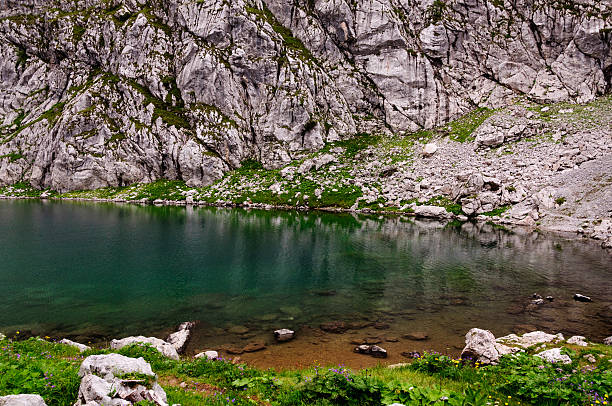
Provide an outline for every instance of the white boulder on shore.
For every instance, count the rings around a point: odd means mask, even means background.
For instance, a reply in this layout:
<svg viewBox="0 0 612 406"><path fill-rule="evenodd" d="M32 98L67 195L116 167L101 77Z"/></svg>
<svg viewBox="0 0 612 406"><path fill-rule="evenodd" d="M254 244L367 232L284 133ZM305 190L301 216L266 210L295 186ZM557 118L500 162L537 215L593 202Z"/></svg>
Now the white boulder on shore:
<svg viewBox="0 0 612 406"><path fill-rule="evenodd" d="M196 354L194 357L195 359L206 358L209 360L213 360L218 358L219 356L218 352L213 350L209 350Z"/></svg>
<svg viewBox="0 0 612 406"><path fill-rule="evenodd" d="M157 382L157 376L152 370L150 365L142 358L135 359L118 354L91 355L83 361L79 370L79 375L82 379L80 384L76 406L84 405L89 406L101 405L108 406L126 406L143 401L149 401L159 406L167 406L167 398L165 392ZM150 378L148 379L138 379L139 374Z"/></svg>
<svg viewBox="0 0 612 406"><path fill-rule="evenodd" d="M521 347L526 348L539 344L552 342L557 343L564 340L564 336L560 333L556 334L550 334L540 331L536 331L528 333L521 336L517 336L516 334L512 334L498 338L496 341L503 344L510 345L516 345Z"/></svg>
<svg viewBox="0 0 612 406"><path fill-rule="evenodd" d="M76 347L80 352L84 352L92 348L89 346L72 341L68 339L63 339L58 342L61 344L68 345L74 347Z"/></svg>
<svg viewBox="0 0 612 406"><path fill-rule="evenodd" d="M195 326L197 322L182 322L179 326L177 331L169 335L167 339L167 343L174 347L177 353L183 353L189 340L191 337L191 332Z"/></svg>
<svg viewBox="0 0 612 406"><path fill-rule="evenodd" d="M552 363L557 363L570 364L572 361L569 356L565 354L561 354L561 348L554 348L539 353L534 355L537 357L542 359L547 362Z"/></svg>
<svg viewBox="0 0 612 406"><path fill-rule="evenodd" d="M511 354L519 351L519 349L506 346L497 342L493 334L488 330L473 328L466 335L466 345L461 354L461 359L470 359L483 364L496 364L502 355Z"/></svg>
<svg viewBox="0 0 612 406"><path fill-rule="evenodd" d="M171 359L175 360L179 360L179 356L176 349L172 345L165 341L158 338L153 337L136 336L128 337L119 340L113 339L110 344L111 349L120 349L127 346L138 343L143 344L149 344L156 349L165 356Z"/></svg>
<svg viewBox="0 0 612 406"><path fill-rule="evenodd" d="M47 406L43 399L40 395L30 394L21 394L17 395L0 396L0 406Z"/></svg>

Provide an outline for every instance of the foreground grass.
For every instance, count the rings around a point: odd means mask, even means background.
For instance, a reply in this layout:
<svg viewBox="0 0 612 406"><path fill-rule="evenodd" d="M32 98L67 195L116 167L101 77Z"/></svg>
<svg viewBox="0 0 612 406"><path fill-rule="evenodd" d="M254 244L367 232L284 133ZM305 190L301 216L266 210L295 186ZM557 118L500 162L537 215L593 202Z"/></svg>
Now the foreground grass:
<svg viewBox="0 0 612 406"><path fill-rule="evenodd" d="M169 404L198 405L386 405L398 402L407 405L511 405L523 404L546 405L574 405L607 404L612 388L612 373L610 369L612 354L610 347L592 345L584 349L565 349L574 361L568 365L547 364L527 353L514 357L504 357L498 366L483 366L452 359L441 354L427 354L408 365L392 369L383 366L354 372L342 366L330 367L314 366L308 369L283 371L261 370L223 360L168 360L151 347L134 345L115 352L131 357L143 357L150 363L167 393ZM83 359L88 355L112 352L108 350L91 350L81 355L74 348L34 338L23 341L0 340L0 395L27 393L39 393L49 405L72 405L77 397L79 384L78 369ZM595 364L585 361L587 353L596 358Z"/></svg>

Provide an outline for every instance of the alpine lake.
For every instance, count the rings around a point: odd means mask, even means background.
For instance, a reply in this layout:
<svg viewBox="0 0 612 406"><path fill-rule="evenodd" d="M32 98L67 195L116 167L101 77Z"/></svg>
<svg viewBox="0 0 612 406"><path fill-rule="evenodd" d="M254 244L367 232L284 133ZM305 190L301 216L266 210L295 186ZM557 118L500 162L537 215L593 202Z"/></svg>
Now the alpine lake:
<svg viewBox="0 0 612 406"><path fill-rule="evenodd" d="M465 332L474 327L489 329L497 336L536 330L582 336L599 341L612 332L612 257L594 242L549 234L505 230L488 224L442 224L407 217L310 212L231 209L201 207L149 206L29 200L0 200L0 332L10 336L67 337L79 342L105 346L110 339L136 335L164 337L184 321L199 321L187 349L188 356L207 349L220 350L224 357L237 357L259 367L288 368L315 364L344 364L357 368L406 360L402 353L428 350L457 355L463 346ZM357 342L376 342L390 353L386 360L376 359L352 352ZM296 339L285 343L275 343L273 331L281 327L296 330ZM264 351L239 353L250 343L266 344ZM538 305L532 303L533 293L555 298ZM572 300L576 292L592 297L593 302L585 303Z"/></svg>

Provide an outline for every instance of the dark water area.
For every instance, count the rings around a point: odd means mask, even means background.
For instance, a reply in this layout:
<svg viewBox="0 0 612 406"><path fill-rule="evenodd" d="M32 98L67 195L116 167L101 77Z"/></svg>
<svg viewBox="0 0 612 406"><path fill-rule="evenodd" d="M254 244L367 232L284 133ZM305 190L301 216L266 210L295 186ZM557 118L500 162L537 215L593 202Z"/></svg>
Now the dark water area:
<svg viewBox="0 0 612 406"><path fill-rule="evenodd" d="M0 332L69 337L86 343L133 335L154 335L162 337L179 323L190 319L200 321L188 351L242 346L251 341L266 342L269 350L244 357L260 364L289 366L319 360L334 362L345 359L361 366L361 355L352 355L350 340L376 335L392 354L391 360L401 360L399 352L428 349L457 352L469 327L489 328L496 336L536 329L599 340L612 334L612 257L592 242L538 233L508 232L485 225L464 224L460 227L445 227L441 224L396 217L388 218L317 212L261 211L237 209L166 207L34 201L0 201ZM281 326L298 330L298 338L290 344L275 346L270 332ZM341 334L320 332L319 324L338 320L353 328ZM530 304L533 292L556 299L539 306ZM424 331L429 337L424 342L405 339L405 334ZM592 296L593 303L576 303L571 297L577 292ZM245 326L249 332L237 335L228 331L235 326Z"/></svg>

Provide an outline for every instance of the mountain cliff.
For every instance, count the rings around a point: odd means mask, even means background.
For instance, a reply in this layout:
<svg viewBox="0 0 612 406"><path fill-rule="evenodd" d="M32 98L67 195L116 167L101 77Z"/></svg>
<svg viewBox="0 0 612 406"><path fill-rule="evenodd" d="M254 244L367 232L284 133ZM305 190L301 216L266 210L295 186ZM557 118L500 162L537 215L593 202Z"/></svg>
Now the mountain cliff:
<svg viewBox="0 0 612 406"><path fill-rule="evenodd" d="M526 0L244 0L73 0L7 0L0 2L0 185L25 181L36 187L67 191L179 178L194 188L212 184L246 160L257 160L269 169L280 168L330 144L362 134L404 135L439 127L477 108L498 108L509 105L520 96L538 103L570 102L585 103L612 90L612 1Z"/></svg>

